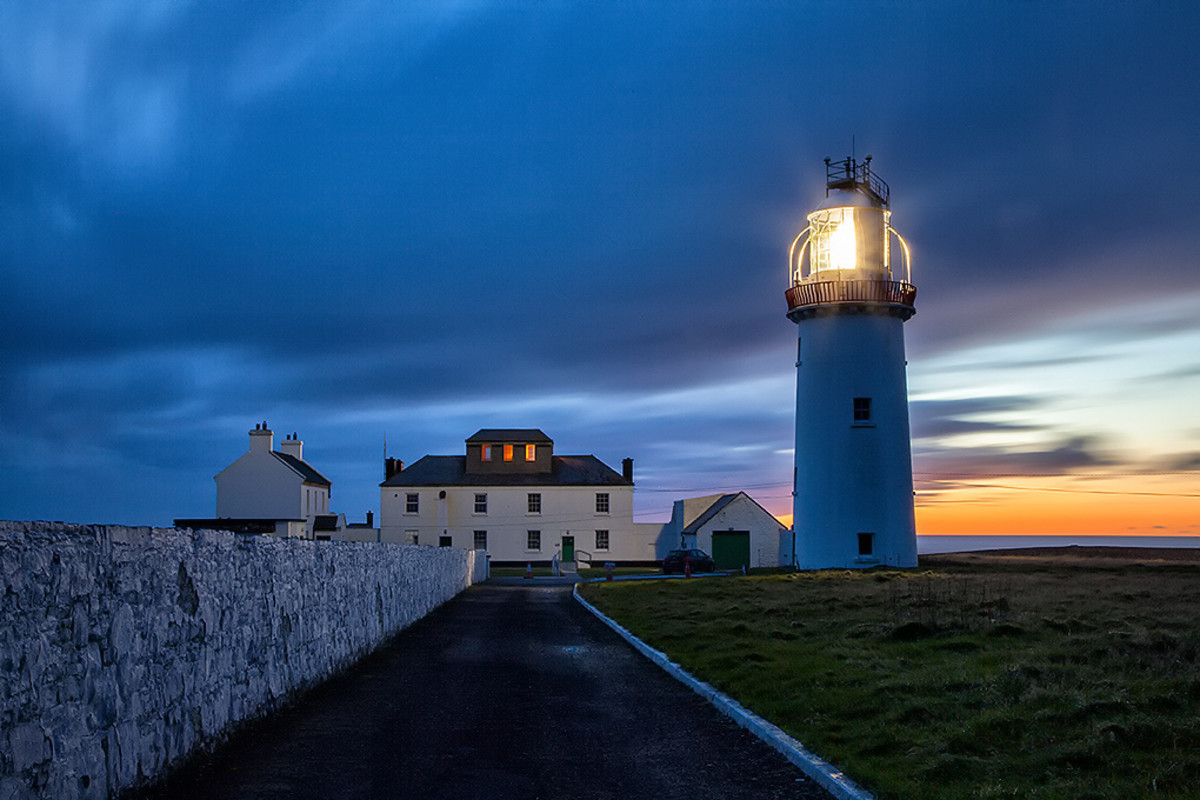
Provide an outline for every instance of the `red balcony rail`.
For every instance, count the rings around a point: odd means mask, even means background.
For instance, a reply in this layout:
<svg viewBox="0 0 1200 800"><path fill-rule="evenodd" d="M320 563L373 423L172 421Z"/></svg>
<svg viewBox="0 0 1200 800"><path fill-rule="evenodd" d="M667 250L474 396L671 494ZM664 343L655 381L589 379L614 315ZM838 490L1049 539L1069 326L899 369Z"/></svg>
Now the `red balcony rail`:
<svg viewBox="0 0 1200 800"><path fill-rule="evenodd" d="M917 287L902 281L866 280L847 280L845 281L821 281L797 283L785 291L789 310L815 305L864 302L893 304L913 308Z"/></svg>

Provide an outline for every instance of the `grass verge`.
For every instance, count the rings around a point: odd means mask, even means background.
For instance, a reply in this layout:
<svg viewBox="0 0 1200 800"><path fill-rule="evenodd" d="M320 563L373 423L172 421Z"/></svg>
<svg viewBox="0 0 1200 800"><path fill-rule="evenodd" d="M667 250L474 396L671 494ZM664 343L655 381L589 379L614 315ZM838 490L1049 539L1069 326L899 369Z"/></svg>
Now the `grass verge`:
<svg viewBox="0 0 1200 800"><path fill-rule="evenodd" d="M712 580L589 584L584 590L589 600L698 677L718 687L834 763L881 798L1200 798L1200 564L1168 563L1151 566L1109 560L1024 556L992 559L926 558L919 570L805 573Z"/></svg>

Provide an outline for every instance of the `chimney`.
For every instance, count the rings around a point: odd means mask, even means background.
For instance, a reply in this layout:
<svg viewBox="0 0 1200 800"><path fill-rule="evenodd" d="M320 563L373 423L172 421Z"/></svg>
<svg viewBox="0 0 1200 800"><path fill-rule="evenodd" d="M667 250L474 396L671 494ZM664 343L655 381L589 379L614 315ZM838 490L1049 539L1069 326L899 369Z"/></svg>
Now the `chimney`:
<svg viewBox="0 0 1200 800"><path fill-rule="evenodd" d="M367 527L373 527L373 511L369 510L366 513L366 523Z"/></svg>
<svg viewBox="0 0 1200 800"><path fill-rule="evenodd" d="M302 455L303 442L297 438L297 434L294 432L284 440L281 446L282 452L299 460L303 460Z"/></svg>
<svg viewBox="0 0 1200 800"><path fill-rule="evenodd" d="M625 458L622 462L622 474L624 479L633 484L633 458Z"/></svg>
<svg viewBox="0 0 1200 800"><path fill-rule="evenodd" d="M273 447L273 432L267 426L265 421L260 425L256 425L255 429L249 432L250 438L249 453L267 453L271 451Z"/></svg>
<svg viewBox="0 0 1200 800"><path fill-rule="evenodd" d="M404 461L389 457L385 459L385 480L389 479L400 472L404 469Z"/></svg>

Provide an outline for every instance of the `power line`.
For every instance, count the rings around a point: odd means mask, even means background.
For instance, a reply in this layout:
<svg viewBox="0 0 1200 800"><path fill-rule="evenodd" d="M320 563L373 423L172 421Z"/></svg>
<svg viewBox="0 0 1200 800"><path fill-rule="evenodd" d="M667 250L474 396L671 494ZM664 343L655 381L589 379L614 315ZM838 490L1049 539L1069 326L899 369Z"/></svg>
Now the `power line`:
<svg viewBox="0 0 1200 800"><path fill-rule="evenodd" d="M708 491L727 491L730 484L704 487L686 487L664 488L648 489L635 487L634 491L642 493L674 493ZM788 483L771 483L767 484L760 484L742 485L738 491L744 491L748 489L759 489L782 488L791 485Z"/></svg>
<svg viewBox="0 0 1200 800"><path fill-rule="evenodd" d="M914 478L941 479L960 487L1004 489L1018 491L1041 491L1069 493L1143 496L1184 497L1200 497L1200 494L1184 493L1073 489L1057 487L1025 487L996 484L985 484L962 482L962 473L913 472ZM978 478L1102 478L1186 475L1200 475L1200 470L1176 470L1168 471L1034 474L1026 473L980 473L970 476ZM634 492L638 494L714 492L728 492L730 484L723 485L662 488L647 488L635 487ZM736 491L790 488L791 484L782 482L744 485Z"/></svg>

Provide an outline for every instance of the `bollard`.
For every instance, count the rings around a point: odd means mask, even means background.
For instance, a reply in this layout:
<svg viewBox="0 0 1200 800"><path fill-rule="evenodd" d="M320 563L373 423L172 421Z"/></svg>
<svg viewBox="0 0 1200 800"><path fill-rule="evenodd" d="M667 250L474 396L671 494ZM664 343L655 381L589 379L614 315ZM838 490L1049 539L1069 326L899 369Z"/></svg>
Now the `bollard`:
<svg viewBox="0 0 1200 800"><path fill-rule="evenodd" d="M605 562L606 576L606 581L613 581L613 571L615 567L615 562Z"/></svg>

